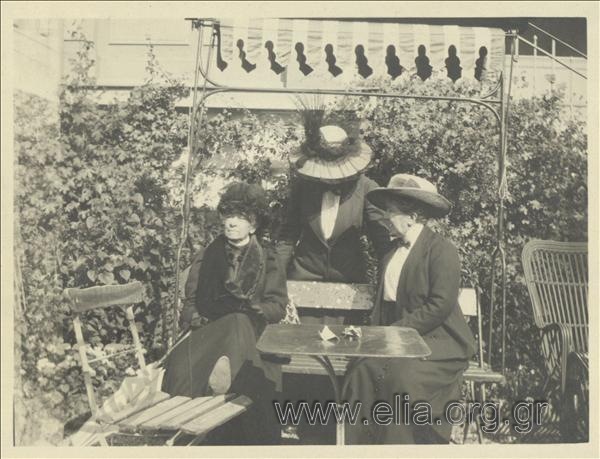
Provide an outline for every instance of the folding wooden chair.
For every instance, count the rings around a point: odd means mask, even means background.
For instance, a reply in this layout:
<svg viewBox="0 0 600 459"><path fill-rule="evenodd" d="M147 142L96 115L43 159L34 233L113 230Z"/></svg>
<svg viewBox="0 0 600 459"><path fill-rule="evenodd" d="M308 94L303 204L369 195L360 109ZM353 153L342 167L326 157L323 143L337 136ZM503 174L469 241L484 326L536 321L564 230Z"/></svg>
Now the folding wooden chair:
<svg viewBox="0 0 600 459"><path fill-rule="evenodd" d="M70 299L74 316L73 321L88 400L92 417L80 430L70 438L69 444L82 446L95 444L108 445L107 438L116 433L139 436L152 437L163 436L170 445L183 434L192 436L192 445L203 439L210 431L242 413L250 406L251 400L246 397L232 394L194 398L179 396L172 397L161 391L162 371L158 363L147 365L134 318L133 305L142 301L143 286L139 281L127 284L100 286L81 289L66 289L65 294ZM85 312L110 306L120 306L124 309L132 338L132 345L116 352L92 359L88 359L89 348L84 339L81 320ZM138 376L126 378L118 391L100 406L97 400L92 382L95 371L90 364L102 362L126 353L135 353L139 367Z"/></svg>
<svg viewBox="0 0 600 459"><path fill-rule="evenodd" d="M588 277L587 242L563 242L539 240L532 240L525 245L522 252L522 260L526 282L532 304L534 319L542 334L542 352L549 378L547 385L555 382L559 389L553 393L560 408L561 435L564 441L575 441L587 438L588 408L587 404L588 390Z"/></svg>
<svg viewBox="0 0 600 459"><path fill-rule="evenodd" d="M480 294L478 287L470 287L460 289L458 301L462 312L467 320L472 319L476 320L477 329L476 338L476 344L477 348L476 359L469 362L469 366L463 375L463 377L468 386L468 401L480 401L482 404L486 402L486 384L504 384L506 381L504 375L495 371L484 361L483 344L482 339L483 335L482 318L479 300ZM481 427L481 413L475 413L475 420L477 427L478 440L481 444L483 440L483 433ZM469 432L471 418L467 418L463 432L463 444ZM479 400L477 400L476 392L479 392Z"/></svg>

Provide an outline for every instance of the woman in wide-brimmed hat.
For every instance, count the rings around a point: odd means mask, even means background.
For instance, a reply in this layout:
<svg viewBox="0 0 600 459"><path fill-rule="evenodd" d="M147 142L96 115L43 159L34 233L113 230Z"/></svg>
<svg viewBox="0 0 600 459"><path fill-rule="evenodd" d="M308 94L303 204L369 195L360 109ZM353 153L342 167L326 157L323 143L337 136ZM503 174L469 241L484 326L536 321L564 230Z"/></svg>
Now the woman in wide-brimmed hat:
<svg viewBox="0 0 600 459"><path fill-rule="evenodd" d="M256 234L265 223L268 215L268 204L261 186L238 182L227 187L220 200L218 207L223 226L223 233L210 243L192 266L186 285L186 293L193 298L195 313L188 310L184 322L193 322L189 336L177 344L167 359L163 390L169 394L193 397L230 392L249 396L254 402L247 412L214 435L220 434L219 442L270 444L280 442L280 428L272 406L281 385L281 369L279 364L260 355L256 348L256 342L266 324L279 322L284 316L287 299L286 278L273 251L262 245ZM195 326L199 321L193 315L199 315L209 322L202 326Z"/></svg>
<svg viewBox="0 0 600 459"><path fill-rule="evenodd" d="M279 236L278 253L284 266L288 268L288 279L330 282L362 283L367 281L366 249L360 238L366 233L378 255L383 255L389 244L389 233L383 223L383 212L365 200L366 194L378 186L375 182L363 175L372 158L372 150L360 137L360 129L357 121L333 124L327 124L325 110L317 104L315 107L304 106L301 112L304 124L304 140L300 147L292 154L290 159L295 176L292 181L288 206L288 213ZM344 319L322 316L318 311L298 311L303 323L312 322L329 323Z"/></svg>
<svg viewBox="0 0 600 459"><path fill-rule="evenodd" d="M359 418L367 418L369 422L348 425L347 438L351 444L374 444L449 443L452 426L444 418L446 406L449 402L460 400L462 376L474 351L474 339L458 304L461 267L457 250L453 244L428 228L426 224L429 219L443 217L451 211L451 203L438 193L435 186L427 180L413 175L399 174L391 178L388 187L375 189L368 193L367 200L385 211L390 222L397 242L383 260L371 323L377 325L412 327L419 332L432 351L431 355L425 359L366 359L356 369L351 378L351 402L361 402L363 414ZM373 405L381 399L392 405L396 395L409 397L410 404L420 401L429 403L433 419L440 419L440 423L434 422L432 426L415 426L410 419L381 426L371 418Z"/></svg>

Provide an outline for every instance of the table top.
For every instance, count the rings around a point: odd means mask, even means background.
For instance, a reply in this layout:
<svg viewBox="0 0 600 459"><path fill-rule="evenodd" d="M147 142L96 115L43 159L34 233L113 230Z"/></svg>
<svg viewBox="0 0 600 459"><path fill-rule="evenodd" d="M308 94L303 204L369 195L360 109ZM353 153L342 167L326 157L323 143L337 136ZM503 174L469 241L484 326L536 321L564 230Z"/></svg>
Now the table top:
<svg viewBox="0 0 600 459"><path fill-rule="evenodd" d="M346 325L328 325L329 329L338 336L340 340L323 341L318 333L325 326L318 324L268 324L257 343L257 349L262 352L283 355L317 355L359 357L401 357L414 358L425 357L431 354L430 349L416 330L411 328L392 326L360 326L362 337L352 340L342 336Z"/></svg>

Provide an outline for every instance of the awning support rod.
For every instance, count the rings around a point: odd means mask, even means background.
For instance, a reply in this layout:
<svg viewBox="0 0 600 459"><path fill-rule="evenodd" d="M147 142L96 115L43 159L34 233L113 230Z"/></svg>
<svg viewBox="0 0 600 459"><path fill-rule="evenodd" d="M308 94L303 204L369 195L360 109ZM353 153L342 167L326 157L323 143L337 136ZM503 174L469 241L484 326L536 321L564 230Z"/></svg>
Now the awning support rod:
<svg viewBox="0 0 600 459"><path fill-rule="evenodd" d="M562 61L554 56L550 53L531 42L522 37L517 34L517 39L527 44L558 63L569 70L587 80L587 76L583 74Z"/></svg>
<svg viewBox="0 0 600 459"><path fill-rule="evenodd" d="M532 27L541 32L547 36L558 42L583 57L587 59L587 55L582 52L576 48L572 46L560 39L530 22L528 22L528 25Z"/></svg>

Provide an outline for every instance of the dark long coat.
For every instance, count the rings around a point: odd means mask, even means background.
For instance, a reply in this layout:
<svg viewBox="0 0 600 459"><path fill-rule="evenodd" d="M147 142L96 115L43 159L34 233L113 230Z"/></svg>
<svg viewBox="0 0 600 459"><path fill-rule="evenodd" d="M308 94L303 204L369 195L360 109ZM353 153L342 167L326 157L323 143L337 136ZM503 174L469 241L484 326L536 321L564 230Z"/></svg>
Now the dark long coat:
<svg viewBox="0 0 600 459"><path fill-rule="evenodd" d="M281 388L281 366L256 350L256 343L266 324L279 322L284 316L287 298L285 273L281 268L273 251L262 248L254 238L250 247L243 255L243 259L235 279L231 278L225 237L220 236L205 249L201 263L190 273L189 285L195 285L195 292L185 289L194 297L198 313L209 320L208 324L191 331L190 335L173 349L166 362L163 390L169 394L197 397L209 394L208 381L210 373L219 357L229 356L233 381L229 392L248 396L254 401L248 412L216 432L220 442L267 444L278 443L280 430L272 404Z"/></svg>
<svg viewBox="0 0 600 459"><path fill-rule="evenodd" d="M362 174L357 179L340 185L340 204L332 235L329 240L325 240L321 227L321 213L322 197L326 188L321 183L298 179L292 183L287 216L280 233L277 251L283 266L287 267L288 279L356 283L366 282L366 260L364 247L360 239L365 233L373 244L379 258L389 249L389 235L383 211L369 203L365 198L367 193L378 186L375 182Z"/></svg>
<svg viewBox="0 0 600 459"><path fill-rule="evenodd" d="M411 249L401 271L395 303L383 301L383 281L379 282L374 309L371 317L373 325L386 325L411 327L417 330L431 349L432 355L423 359L368 359L361 363L351 378L350 388L352 401L362 403L361 414L371 420L367 426L362 423L348 427L348 441L353 444L386 443L425 443L449 439L452 427L442 418L447 402L459 400L463 372L468 366L468 361L474 353L474 338L458 304L458 297L460 282L460 262L456 248L449 242L425 226ZM395 394L408 394L412 403L421 400L430 402L433 416L442 420L441 425L433 424L433 435L430 428L416 428L393 422L389 425L378 425L370 418L373 405L379 400L384 401L393 406ZM380 273L384 273L394 249L383 260Z"/></svg>

